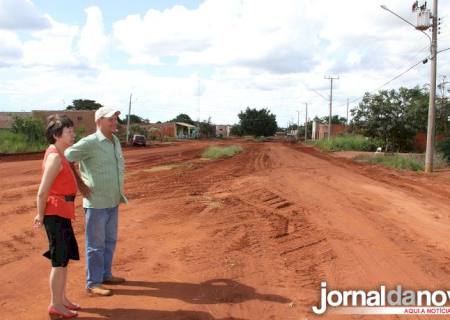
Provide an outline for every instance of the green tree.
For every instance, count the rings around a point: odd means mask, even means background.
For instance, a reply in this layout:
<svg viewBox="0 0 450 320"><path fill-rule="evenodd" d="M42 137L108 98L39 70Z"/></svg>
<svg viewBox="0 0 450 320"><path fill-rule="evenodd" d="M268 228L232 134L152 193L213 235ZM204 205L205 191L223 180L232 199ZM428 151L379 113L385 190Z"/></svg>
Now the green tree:
<svg viewBox="0 0 450 320"><path fill-rule="evenodd" d="M241 126L238 124L236 124L232 126L230 130L230 135L235 136L241 136L243 135Z"/></svg>
<svg viewBox="0 0 450 320"><path fill-rule="evenodd" d="M215 129L215 124L214 126L211 122L211 118L208 118L208 120L197 123L197 125L199 129L199 137L202 138L208 138L215 137L216 130Z"/></svg>
<svg viewBox="0 0 450 320"><path fill-rule="evenodd" d="M332 124L345 125L346 125L347 121L347 119L338 115L333 115L331 119ZM328 124L329 122L329 116L325 116L321 118L319 120L321 123Z"/></svg>
<svg viewBox="0 0 450 320"><path fill-rule="evenodd" d="M411 89L401 88L398 90L382 90L375 94L366 93L357 107L351 110L353 118L351 123L352 131L367 136L380 139L385 143L386 149L399 151L402 150L411 150L413 138L417 132L426 130L426 124L428 104L427 100L428 96L422 89L416 87Z"/></svg>
<svg viewBox="0 0 450 320"><path fill-rule="evenodd" d="M240 122L239 124L241 128L244 135L265 136L273 136L278 128L276 120L276 116L267 109L262 109L258 110L255 108L251 110L248 106L245 111L241 111L238 115Z"/></svg>
<svg viewBox="0 0 450 320"><path fill-rule="evenodd" d="M72 101L72 105L67 106L66 110L96 110L103 106L99 103L98 104L95 100L83 99L77 99Z"/></svg>
<svg viewBox="0 0 450 320"><path fill-rule="evenodd" d="M143 123L144 121L144 119L135 114L131 114L130 117L130 123L132 124L136 124ZM123 121L126 125L128 121L128 115L126 115L124 120Z"/></svg>
<svg viewBox="0 0 450 320"><path fill-rule="evenodd" d="M191 119L189 115L182 113L178 115L175 118L168 122L182 122L187 123L193 125L195 125L195 122Z"/></svg>

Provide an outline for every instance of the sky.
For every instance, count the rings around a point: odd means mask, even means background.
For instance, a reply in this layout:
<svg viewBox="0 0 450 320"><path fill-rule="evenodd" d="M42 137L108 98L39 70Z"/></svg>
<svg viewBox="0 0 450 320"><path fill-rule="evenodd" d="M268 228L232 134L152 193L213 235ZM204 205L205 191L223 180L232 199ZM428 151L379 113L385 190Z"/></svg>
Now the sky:
<svg viewBox="0 0 450 320"><path fill-rule="evenodd" d="M91 99L127 113L131 95L132 112L153 122L170 120L180 113L187 113L194 120L208 119L217 124L232 124L238 122L237 114L246 107L267 108L276 115L279 127L305 120L306 102L309 117L328 115L330 82L325 76L339 77L333 84L333 113L346 117L347 98L350 102L350 109L356 106L365 92L428 84L430 76L430 63L418 65L401 77L383 86L387 82L429 55L429 42L426 36L390 13L380 8L381 3L413 23L416 17L411 10L413 1L397 0L271 0L134 0L130 1L104 0L57 1L53 0L0 0L0 111L62 110L75 99ZM438 9L441 20L438 50L450 48L450 1L440 0ZM450 50L438 54L438 83L445 75L450 82Z"/></svg>

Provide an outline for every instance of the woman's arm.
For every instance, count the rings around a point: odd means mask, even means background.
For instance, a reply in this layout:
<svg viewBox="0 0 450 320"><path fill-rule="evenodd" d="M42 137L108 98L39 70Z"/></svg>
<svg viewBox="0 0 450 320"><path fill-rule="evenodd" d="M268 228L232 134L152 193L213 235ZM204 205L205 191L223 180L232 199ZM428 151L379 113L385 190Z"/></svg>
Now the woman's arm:
<svg viewBox="0 0 450 320"><path fill-rule="evenodd" d="M48 197L49 192L51 187L57 176L62 169L62 165L60 155L53 153L49 154L45 162L43 176L39 188L37 196L37 210L38 212L34 219L34 225L37 227L43 226L42 225L44 217L46 204Z"/></svg>

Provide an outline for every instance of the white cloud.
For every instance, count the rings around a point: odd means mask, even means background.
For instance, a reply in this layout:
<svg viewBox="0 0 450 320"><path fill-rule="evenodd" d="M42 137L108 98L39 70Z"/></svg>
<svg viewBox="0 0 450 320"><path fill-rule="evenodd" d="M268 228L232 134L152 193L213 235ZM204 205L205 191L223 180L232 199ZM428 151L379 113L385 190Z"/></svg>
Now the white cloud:
<svg viewBox="0 0 450 320"><path fill-rule="evenodd" d="M79 30L79 28L75 26L70 26L50 19L50 23L51 27L48 29L31 33L33 39L24 42L23 47L24 56L23 61L24 66L30 67L35 66L60 66L71 65L71 66L79 64L74 51L74 42Z"/></svg>
<svg viewBox="0 0 450 320"><path fill-rule="evenodd" d="M11 65L18 62L22 56L22 44L16 34L12 32L8 31L0 30L0 60L3 65L3 67ZM2 67L1 63L0 67Z"/></svg>
<svg viewBox="0 0 450 320"><path fill-rule="evenodd" d="M320 43L312 31L318 23L302 15L308 3L291 0L285 0L280 3L261 1L247 1L233 0L227 1L207 0L196 9L191 10L178 6L162 11L150 10L143 16L133 15L114 23L114 36L119 41L120 47L130 55L130 61L136 63L157 63L162 56L177 56L181 65L239 65L270 70L277 73L304 71L309 70L314 59L310 47L316 47Z"/></svg>
<svg viewBox="0 0 450 320"><path fill-rule="evenodd" d="M15 30L31 30L44 29L50 27L48 17L40 13L31 1L27 0L0 0L0 29Z"/></svg>
<svg viewBox="0 0 450 320"><path fill-rule="evenodd" d="M90 7L85 10L87 17L86 23L82 29L79 42L79 51L82 56L86 57L91 64L95 64L100 55L103 53L108 43L108 39L105 34L104 29L102 13L99 7Z"/></svg>

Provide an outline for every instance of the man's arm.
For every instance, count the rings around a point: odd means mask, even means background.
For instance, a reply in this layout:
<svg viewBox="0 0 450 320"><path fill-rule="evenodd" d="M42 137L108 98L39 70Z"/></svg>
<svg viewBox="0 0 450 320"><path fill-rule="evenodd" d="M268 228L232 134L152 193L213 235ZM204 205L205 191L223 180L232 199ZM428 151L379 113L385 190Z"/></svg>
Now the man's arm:
<svg viewBox="0 0 450 320"><path fill-rule="evenodd" d="M70 163L71 168L75 176L78 186L78 188L81 194L86 198L90 198L91 193L92 195L92 190L86 185L80 176L78 172L75 167L74 163Z"/></svg>
<svg viewBox="0 0 450 320"><path fill-rule="evenodd" d="M66 148L65 155L66 159L70 162L77 162L88 159L91 155L90 150L90 141L85 138L83 138L72 146L67 149Z"/></svg>
<svg viewBox="0 0 450 320"><path fill-rule="evenodd" d="M92 190L84 183L74 165L74 162L77 162L88 159L91 155L89 146L91 145L87 139L83 138L75 144L67 149L66 148L65 155L66 159L70 162L72 170L74 174L77 181L78 187L81 193L85 198L89 198L92 192Z"/></svg>

